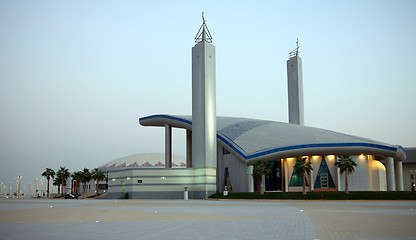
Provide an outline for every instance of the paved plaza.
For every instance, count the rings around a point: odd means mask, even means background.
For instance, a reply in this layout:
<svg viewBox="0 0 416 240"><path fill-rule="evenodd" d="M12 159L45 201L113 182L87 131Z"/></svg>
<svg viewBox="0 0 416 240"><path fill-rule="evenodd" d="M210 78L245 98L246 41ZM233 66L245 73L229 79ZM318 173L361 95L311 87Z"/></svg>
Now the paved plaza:
<svg viewBox="0 0 416 240"><path fill-rule="evenodd" d="M189 239L343 239L416 239L416 201L256 201L174 200L69 200L34 199L21 200L13 199L1 199L0 204L0 239Z"/></svg>

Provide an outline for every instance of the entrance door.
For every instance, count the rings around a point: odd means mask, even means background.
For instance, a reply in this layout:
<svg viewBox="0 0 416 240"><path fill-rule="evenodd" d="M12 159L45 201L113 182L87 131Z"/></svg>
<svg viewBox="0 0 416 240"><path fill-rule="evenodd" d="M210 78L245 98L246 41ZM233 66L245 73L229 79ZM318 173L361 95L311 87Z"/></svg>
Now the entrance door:
<svg viewBox="0 0 416 240"><path fill-rule="evenodd" d="M276 160L268 163L268 165L271 169L271 174L270 172L268 179L266 176L265 183L265 187L266 191L280 191L282 190L281 173L281 162L280 160Z"/></svg>
<svg viewBox="0 0 416 240"><path fill-rule="evenodd" d="M321 188L328 188L328 173L321 173L320 176L320 182Z"/></svg>

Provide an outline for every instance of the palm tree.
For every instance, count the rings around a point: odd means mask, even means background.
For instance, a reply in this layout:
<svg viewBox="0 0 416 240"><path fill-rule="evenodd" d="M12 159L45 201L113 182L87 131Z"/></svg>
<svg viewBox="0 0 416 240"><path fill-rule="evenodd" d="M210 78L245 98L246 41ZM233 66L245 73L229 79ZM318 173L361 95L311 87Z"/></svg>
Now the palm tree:
<svg viewBox="0 0 416 240"><path fill-rule="evenodd" d="M82 172L80 173L82 173L81 177L82 175L81 179L83 180L81 180L84 184L84 194L86 191L86 186L87 182L91 181L92 177L92 175L90 171L88 170L90 169L84 168Z"/></svg>
<svg viewBox="0 0 416 240"><path fill-rule="evenodd" d="M303 194L306 194L306 174L304 173L310 174L310 173L313 169L312 163L305 160L307 160L306 157L300 158L302 157L298 157L296 161L296 163L294 167L296 172L297 177L302 175L303 183Z"/></svg>
<svg viewBox="0 0 416 240"><path fill-rule="evenodd" d="M78 171L71 174L72 179L75 180L74 189L75 187L75 194L79 195L79 188L82 178L82 172L80 171Z"/></svg>
<svg viewBox="0 0 416 240"><path fill-rule="evenodd" d="M55 175L55 171L53 169L47 168L46 168L45 172L42 173L42 176L46 177L48 182L47 189L47 197L49 197L49 190L50 180L51 176L53 178Z"/></svg>
<svg viewBox="0 0 416 240"><path fill-rule="evenodd" d="M340 155L342 156L338 156L338 159L336 163L335 162L336 166L340 169L340 172L341 174L345 172L345 193L347 194L349 193L348 188L348 175L349 173L353 173L356 170L354 169L357 165L357 163L353 160L351 159L350 155Z"/></svg>
<svg viewBox="0 0 416 240"><path fill-rule="evenodd" d="M255 178L260 178L260 192L263 196L264 193L263 180L263 175L265 175L268 179L268 177L271 172L271 170L267 163L259 160L258 162L254 164L254 166L252 176Z"/></svg>
<svg viewBox="0 0 416 240"><path fill-rule="evenodd" d="M105 174L104 173L104 172L99 169L95 168L93 173L92 174L93 179L96 181L96 196L98 196L99 190L98 192L99 188L99 182L105 180L106 178Z"/></svg>
<svg viewBox="0 0 416 240"><path fill-rule="evenodd" d="M64 192L64 187L66 184L67 179L70 177L70 173L68 169L64 167L60 167L60 168L57 173L57 177L58 175L61 181L61 196L63 196Z"/></svg>
<svg viewBox="0 0 416 240"><path fill-rule="evenodd" d="M61 183L60 178L57 174L56 178L54 178L53 183L53 185L58 187L58 195L60 192L60 187Z"/></svg>

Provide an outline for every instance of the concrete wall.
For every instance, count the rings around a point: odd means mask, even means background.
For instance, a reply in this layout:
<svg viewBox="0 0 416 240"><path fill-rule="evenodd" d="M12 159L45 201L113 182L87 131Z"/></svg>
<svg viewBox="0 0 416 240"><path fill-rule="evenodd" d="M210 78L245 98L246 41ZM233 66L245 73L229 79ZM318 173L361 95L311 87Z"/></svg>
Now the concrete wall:
<svg viewBox="0 0 416 240"><path fill-rule="evenodd" d="M232 185L232 189L227 189L236 192L249 192L249 178L251 177L251 173L250 173L247 165L243 162L230 153L224 155L223 147L219 147L219 162L220 164L218 170L218 177L219 181L218 184L220 191L224 190L225 182L225 168L228 168L231 180Z"/></svg>
<svg viewBox="0 0 416 240"><path fill-rule="evenodd" d="M153 199L163 199L167 198L174 199L183 199L185 187L188 187L188 194L190 199L203 199L206 193L204 190L200 190L200 182L209 181L213 181L209 178L215 178L215 169L193 169L189 168L185 169L165 169L149 168L147 169L123 169L115 171L109 171L108 194L108 198L122 198L124 193L128 193L128 198Z"/></svg>
<svg viewBox="0 0 416 240"><path fill-rule="evenodd" d="M373 156L369 155L356 155L350 157L359 165L355 168L355 172L348 175L349 191L387 191L386 176L386 169L382 163L377 160L375 160ZM343 191L345 190L345 173L340 175L340 190Z"/></svg>
<svg viewBox="0 0 416 240"><path fill-rule="evenodd" d="M416 172L416 163L408 163L404 162L403 165L403 177L404 191L412 191L411 178L411 169L413 172L414 175Z"/></svg>

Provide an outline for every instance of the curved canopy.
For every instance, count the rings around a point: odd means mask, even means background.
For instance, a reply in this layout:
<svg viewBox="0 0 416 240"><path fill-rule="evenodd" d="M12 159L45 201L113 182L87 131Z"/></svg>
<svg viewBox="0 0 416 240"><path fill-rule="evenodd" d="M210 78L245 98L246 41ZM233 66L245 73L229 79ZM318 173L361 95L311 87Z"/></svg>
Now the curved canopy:
<svg viewBox="0 0 416 240"><path fill-rule="evenodd" d="M217 136L218 142L228 150L233 152L242 160L252 163L258 160L270 160L288 157L293 157L309 155L350 154L367 154L392 157L398 160L404 161L406 159L403 147L388 144L368 139L345 134L323 129L280 122L245 118L227 117L217 117ZM142 126L164 126L167 124L173 127L181 128L192 130L192 116L156 115L152 115L138 119Z"/></svg>

